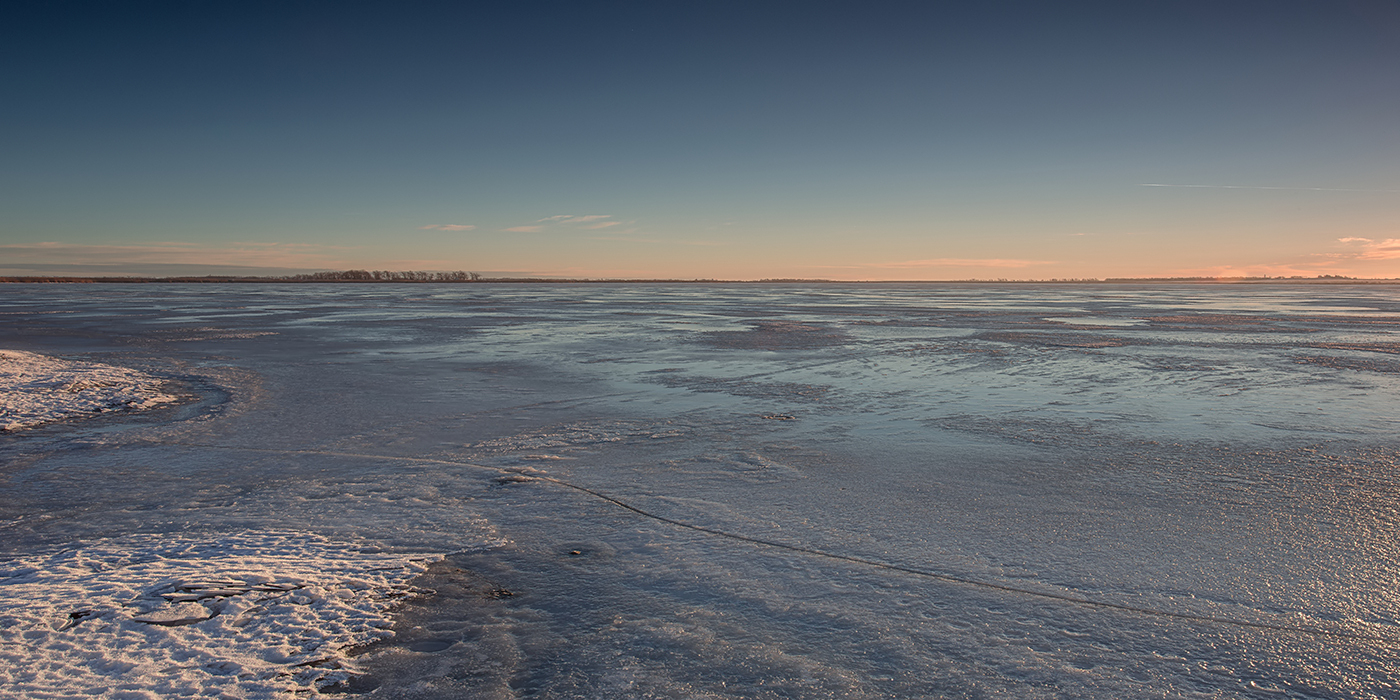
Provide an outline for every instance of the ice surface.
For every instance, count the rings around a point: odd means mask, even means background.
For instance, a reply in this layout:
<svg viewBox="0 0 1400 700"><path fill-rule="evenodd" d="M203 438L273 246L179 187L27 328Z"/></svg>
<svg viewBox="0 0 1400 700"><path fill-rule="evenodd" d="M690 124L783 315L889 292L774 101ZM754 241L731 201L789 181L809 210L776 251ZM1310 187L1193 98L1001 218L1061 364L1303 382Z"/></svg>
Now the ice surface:
<svg viewBox="0 0 1400 700"><path fill-rule="evenodd" d="M3 347L197 378L201 402L156 420L73 422L0 436L0 551L72 594L51 606L65 632L84 633L85 577L60 568L57 552L126 547L142 552L163 541L221 542L244 533L303 533L335 551L349 541L388 558L444 553L414 584L433 591L389 611L394 636L354 659L359 675L344 688L378 697L640 697L1399 698L1400 453L1396 443L1400 298L1395 287L869 285L818 286L624 285L207 286L6 286ZM298 591L258 590L249 572L213 567L122 589L158 604L124 621L147 634L188 634L227 623L227 612L201 621L219 601L296 596ZM102 654L87 653L58 675L80 678L106 673ZM233 673L217 691L233 695L283 692ZM252 640L228 637L233 657L260 658ZM267 575L267 584L311 581L314 573Z"/></svg>
<svg viewBox="0 0 1400 700"><path fill-rule="evenodd" d="M163 390L164 381L137 370L97 363L65 360L22 351L0 349L0 431L15 431L80 415L121 410L141 410L177 401L179 397Z"/></svg>

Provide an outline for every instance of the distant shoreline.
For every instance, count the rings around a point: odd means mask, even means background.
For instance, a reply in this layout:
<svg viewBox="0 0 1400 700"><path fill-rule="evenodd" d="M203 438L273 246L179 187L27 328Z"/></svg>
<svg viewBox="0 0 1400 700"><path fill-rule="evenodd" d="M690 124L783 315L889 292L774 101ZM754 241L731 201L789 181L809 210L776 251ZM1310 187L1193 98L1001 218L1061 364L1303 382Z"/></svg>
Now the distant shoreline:
<svg viewBox="0 0 1400 700"><path fill-rule="evenodd" d="M999 285L1055 284L1060 285L1189 284L1377 285L1400 284L1400 278L1352 278L1336 276L1312 277L1163 277L1084 279L1043 279L1021 280L999 279L913 280L839 280L791 278L747 280L699 279L548 278L534 277L512 278L490 278L471 273L380 272L350 271L346 273L320 273L280 277L270 276L174 276L166 277L12 276L0 277L0 283L11 284L369 284L692 284L747 285L781 284L840 285L893 284L934 285L962 284Z"/></svg>

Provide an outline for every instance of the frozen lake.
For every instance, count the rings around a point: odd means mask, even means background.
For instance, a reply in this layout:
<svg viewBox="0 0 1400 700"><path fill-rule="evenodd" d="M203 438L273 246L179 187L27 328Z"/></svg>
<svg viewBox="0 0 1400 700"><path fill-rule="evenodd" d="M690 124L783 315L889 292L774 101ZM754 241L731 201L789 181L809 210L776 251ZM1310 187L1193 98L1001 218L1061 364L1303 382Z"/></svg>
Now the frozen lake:
<svg viewBox="0 0 1400 700"><path fill-rule="evenodd" d="M371 697L692 698L1400 698L1400 391L1400 286L832 285L0 285L0 349L130 369L167 381L183 402L0 433L0 622L0 688L73 697L122 676L128 687L105 692L271 697L360 673L335 689ZM396 635L346 662L344 645L372 638L408 585L435 591L404 603L391 618ZM166 651L141 657L121 634Z"/></svg>

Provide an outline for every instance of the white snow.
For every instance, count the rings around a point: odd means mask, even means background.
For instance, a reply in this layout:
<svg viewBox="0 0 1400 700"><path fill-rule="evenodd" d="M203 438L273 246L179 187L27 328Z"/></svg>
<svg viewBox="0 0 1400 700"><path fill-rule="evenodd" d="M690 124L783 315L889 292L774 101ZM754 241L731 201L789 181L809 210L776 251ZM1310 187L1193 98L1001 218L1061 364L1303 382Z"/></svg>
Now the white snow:
<svg viewBox="0 0 1400 700"><path fill-rule="evenodd" d="M353 670L345 649L390 635L388 608L412 591L407 582L437 556L387 554L308 533L264 531L212 537L145 535L83 543L47 554L27 556L0 563L0 689L0 695L34 698L155 698L170 697L275 698L344 680Z"/></svg>
<svg viewBox="0 0 1400 700"><path fill-rule="evenodd" d="M79 415L119 410L141 410L176 401L178 397L165 393L160 379L137 370L98 363L66 360L23 351L0 350L0 431L13 431L32 427Z"/></svg>

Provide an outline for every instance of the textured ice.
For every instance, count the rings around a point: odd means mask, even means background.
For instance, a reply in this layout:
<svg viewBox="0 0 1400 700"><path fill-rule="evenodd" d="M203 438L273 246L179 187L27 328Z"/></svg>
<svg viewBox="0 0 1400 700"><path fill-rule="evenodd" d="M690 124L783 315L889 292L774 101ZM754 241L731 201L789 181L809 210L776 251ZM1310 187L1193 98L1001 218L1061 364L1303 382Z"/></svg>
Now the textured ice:
<svg viewBox="0 0 1400 700"><path fill-rule="evenodd" d="M376 616L396 634L354 657L358 675L342 688L376 697L1113 698L1399 698L1400 451L1395 418L1400 288L1388 286L868 285L520 285L7 286L0 345L190 377L201 398L182 410L0 435L0 551L39 580L6 601L48 606L36 636L62 664L49 681L101 677L128 693L252 695L304 691L349 671L342 658L280 672L316 653L262 659L258 638L218 637L247 678L176 658L183 680L169 681L157 663L107 664L141 646L96 650L55 634L92 634L100 580L62 563L62 551L155 551L164 542L221 542L265 532L313 543L267 545L306 556L268 566L193 567L124 585L107 606L131 635L193 635L237 620L225 603L285 600L292 651L341 624L315 617L318 602L300 603L322 562L446 552L409 585L408 572L371 590L432 589ZM6 673L44 674L48 657L23 656Z"/></svg>
<svg viewBox="0 0 1400 700"><path fill-rule="evenodd" d="M79 543L47 554L16 557L0 565L0 696L34 698L63 697L131 698L188 697L269 698L347 679L353 665L344 654L348 648L387 636L388 608L411 592L408 583L433 557L394 555L363 550L364 544L336 542L312 534L291 532L245 532L213 537L152 535Z"/></svg>
<svg viewBox="0 0 1400 700"><path fill-rule="evenodd" d="M66 360L23 351L0 350L0 431L15 431L80 415L121 410L141 410L176 401L179 397L165 391L162 380L137 370L97 363Z"/></svg>

